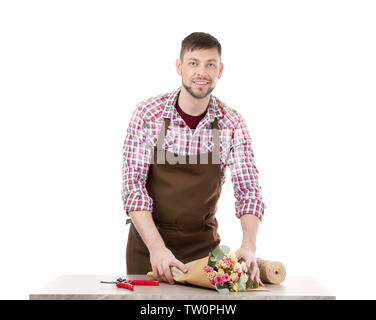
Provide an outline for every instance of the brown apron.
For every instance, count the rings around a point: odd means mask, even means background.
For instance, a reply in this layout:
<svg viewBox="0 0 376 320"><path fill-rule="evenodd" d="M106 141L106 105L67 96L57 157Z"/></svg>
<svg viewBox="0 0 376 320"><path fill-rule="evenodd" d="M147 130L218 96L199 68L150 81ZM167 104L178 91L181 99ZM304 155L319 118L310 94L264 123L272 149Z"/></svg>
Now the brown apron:
<svg viewBox="0 0 376 320"><path fill-rule="evenodd" d="M217 208L217 204L221 191L221 172L219 160L213 161L213 151L219 156L219 130L213 130L213 138L214 148L212 152L183 156L172 153L162 148L163 140L170 122L170 118L163 118L163 123L154 152L154 161L150 166L146 186L149 195L153 200L153 207L152 216L156 226L166 246L174 254L176 258L184 263L206 256L219 245L221 239L217 231L218 224L215 215ZM144 274L152 270L148 249L130 219L127 219L126 224L131 223L129 232L126 252L127 274ZM164 154L165 163L161 164L157 162L157 152ZM179 162L172 164L167 161L168 155L179 158ZM217 117L211 127L218 129ZM192 163L195 158L196 162Z"/></svg>

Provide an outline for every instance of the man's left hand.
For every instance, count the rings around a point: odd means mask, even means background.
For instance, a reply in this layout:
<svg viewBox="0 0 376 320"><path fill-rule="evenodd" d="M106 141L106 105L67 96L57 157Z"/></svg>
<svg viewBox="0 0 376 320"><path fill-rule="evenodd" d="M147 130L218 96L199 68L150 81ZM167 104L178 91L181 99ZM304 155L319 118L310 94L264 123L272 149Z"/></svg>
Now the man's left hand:
<svg viewBox="0 0 376 320"><path fill-rule="evenodd" d="M235 254L238 260L238 261L243 260L244 260L248 268L250 275L250 279L253 281L257 281L259 285L260 286L264 286L260 278L260 272L256 259L255 254L252 250L242 247L236 251Z"/></svg>

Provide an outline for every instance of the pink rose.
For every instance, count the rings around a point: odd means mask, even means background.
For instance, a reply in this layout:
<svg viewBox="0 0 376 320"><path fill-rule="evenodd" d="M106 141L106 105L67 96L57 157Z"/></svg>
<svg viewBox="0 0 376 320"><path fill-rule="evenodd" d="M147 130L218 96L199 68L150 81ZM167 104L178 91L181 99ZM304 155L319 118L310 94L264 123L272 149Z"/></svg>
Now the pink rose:
<svg viewBox="0 0 376 320"><path fill-rule="evenodd" d="M214 282L217 283L219 283L223 280L222 279L221 275L216 275L214 278Z"/></svg>
<svg viewBox="0 0 376 320"><path fill-rule="evenodd" d="M229 281L230 279L229 275L226 273L222 276L222 280L225 282Z"/></svg>
<svg viewBox="0 0 376 320"><path fill-rule="evenodd" d="M223 261L224 259L224 261L227 266L231 266L231 261L228 257L224 257Z"/></svg>
<svg viewBox="0 0 376 320"><path fill-rule="evenodd" d="M205 265L203 268L204 271L207 272L212 272L213 270L213 268L208 265Z"/></svg>

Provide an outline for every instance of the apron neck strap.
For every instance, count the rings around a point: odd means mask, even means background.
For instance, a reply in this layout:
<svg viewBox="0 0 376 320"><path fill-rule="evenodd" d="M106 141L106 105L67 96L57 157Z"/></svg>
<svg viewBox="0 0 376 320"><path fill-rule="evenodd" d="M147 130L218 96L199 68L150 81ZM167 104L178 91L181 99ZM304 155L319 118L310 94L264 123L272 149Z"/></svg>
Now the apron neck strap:
<svg viewBox="0 0 376 320"><path fill-rule="evenodd" d="M214 121L212 123L212 128L219 129L218 124L217 117L215 117Z"/></svg>

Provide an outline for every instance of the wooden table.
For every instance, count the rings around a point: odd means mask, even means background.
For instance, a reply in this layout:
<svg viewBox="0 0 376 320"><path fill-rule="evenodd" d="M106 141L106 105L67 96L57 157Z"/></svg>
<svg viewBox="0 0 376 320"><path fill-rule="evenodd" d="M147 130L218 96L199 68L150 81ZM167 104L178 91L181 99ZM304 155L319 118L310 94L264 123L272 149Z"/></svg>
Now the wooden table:
<svg viewBox="0 0 376 320"><path fill-rule="evenodd" d="M336 297L318 281L314 278L309 276L288 276L281 285L264 284L268 291L258 291L221 294L214 290L192 286L176 284L171 285L162 281L159 286L135 286L133 291L121 288L117 288L115 284L103 284L99 281L115 281L120 276L110 275L63 275L50 282L41 288L30 293L29 300L145 300L215 300L284 300L288 299L319 300L336 299ZM152 279L145 275L129 275L127 279Z"/></svg>

